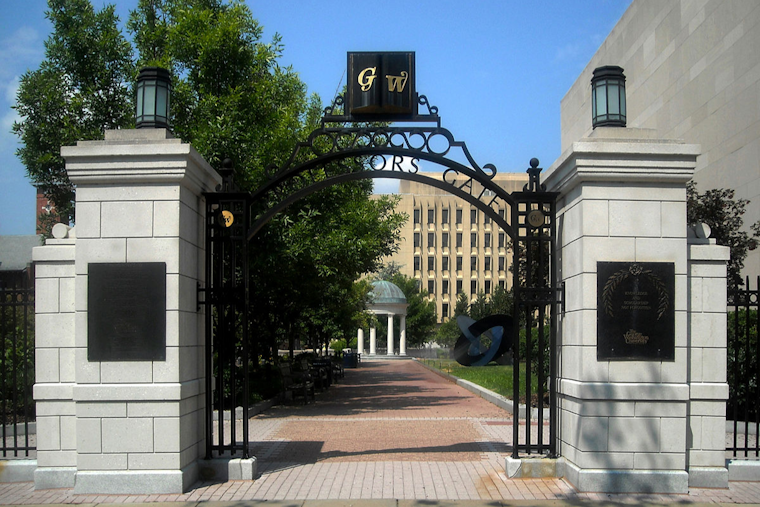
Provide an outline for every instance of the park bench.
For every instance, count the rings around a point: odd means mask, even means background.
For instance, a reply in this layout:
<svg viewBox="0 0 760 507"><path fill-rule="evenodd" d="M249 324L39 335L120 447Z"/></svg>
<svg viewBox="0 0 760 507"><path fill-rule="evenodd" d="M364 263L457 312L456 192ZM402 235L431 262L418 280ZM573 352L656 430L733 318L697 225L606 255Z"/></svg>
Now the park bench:
<svg viewBox="0 0 760 507"><path fill-rule="evenodd" d="M296 372L292 370L291 364L287 362L282 362L279 366L282 382L283 394L291 393L291 397L295 401L296 397L302 397L304 400L304 404L308 403L309 394L315 401L315 385L308 373Z"/></svg>

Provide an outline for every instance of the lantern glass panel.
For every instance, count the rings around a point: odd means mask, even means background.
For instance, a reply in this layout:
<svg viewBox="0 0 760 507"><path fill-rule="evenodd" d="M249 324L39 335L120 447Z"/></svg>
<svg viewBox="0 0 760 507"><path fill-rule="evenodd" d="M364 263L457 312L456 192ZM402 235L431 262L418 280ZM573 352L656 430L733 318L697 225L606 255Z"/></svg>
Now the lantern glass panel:
<svg viewBox="0 0 760 507"><path fill-rule="evenodd" d="M599 82L595 90L597 110L596 111L596 117L606 116L607 112L607 106L605 92L604 82Z"/></svg>
<svg viewBox="0 0 760 507"><path fill-rule="evenodd" d="M608 94L608 99L609 113L612 115L620 115L620 106L619 108L620 101L619 97L620 95L619 90L619 86L615 83L610 82L607 86Z"/></svg>
<svg viewBox="0 0 760 507"><path fill-rule="evenodd" d="M156 90L156 115L161 117L166 118L167 114L167 90L164 86L159 86Z"/></svg>

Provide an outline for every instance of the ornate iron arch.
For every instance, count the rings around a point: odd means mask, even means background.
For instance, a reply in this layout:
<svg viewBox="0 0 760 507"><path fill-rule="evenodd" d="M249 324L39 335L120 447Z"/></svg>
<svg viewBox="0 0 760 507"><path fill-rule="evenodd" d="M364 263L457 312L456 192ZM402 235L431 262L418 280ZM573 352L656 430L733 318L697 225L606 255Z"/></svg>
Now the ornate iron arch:
<svg viewBox="0 0 760 507"><path fill-rule="evenodd" d="M259 210L258 216L250 218L252 223L245 237L250 241L272 217L298 200L320 190L339 183L364 179L389 178L415 181L439 188L461 198L481 210L514 239L513 226L503 217L498 214L497 209L512 209L515 203L511 195L492 180L498 171L492 163L480 167L474 160L464 142L456 140L450 130L440 127L397 127L375 126L349 127L328 127L324 124L312 132L306 141L297 144L287 161L281 167L271 166L267 168L268 180L251 194L251 205L258 208L263 203L276 203L268 209ZM420 173L417 164L422 159L445 168L442 181ZM466 165L446 156L457 149L467 161ZM301 184L294 190L289 192L288 182L297 180ZM314 169L326 171L315 176ZM407 158L410 162L406 169L403 164ZM354 162L347 165L344 161Z"/></svg>

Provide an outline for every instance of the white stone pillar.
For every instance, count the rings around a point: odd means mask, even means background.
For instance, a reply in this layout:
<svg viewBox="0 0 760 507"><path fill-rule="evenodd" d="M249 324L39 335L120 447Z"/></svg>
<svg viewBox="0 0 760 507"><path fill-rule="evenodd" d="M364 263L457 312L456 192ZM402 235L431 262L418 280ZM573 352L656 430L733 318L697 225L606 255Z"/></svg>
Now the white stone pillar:
<svg viewBox="0 0 760 507"><path fill-rule="evenodd" d="M75 362L76 347L75 322L75 241L71 230L65 237L48 239L45 245L32 249L35 268L35 374L34 397L36 402L37 462L34 479L36 489L70 488L75 486L77 464L77 431L76 404L73 397L73 389L76 381Z"/></svg>
<svg viewBox="0 0 760 507"><path fill-rule="evenodd" d="M394 341L393 318L394 314L390 313L388 315L388 320L387 343L387 355L394 355Z"/></svg>
<svg viewBox="0 0 760 507"><path fill-rule="evenodd" d="M726 266L731 254L728 247L716 245L714 239L690 238L688 262L689 266L689 320L691 332L690 341L691 366L689 370L689 382L690 392L688 425L692 438L688 440L688 459L689 487L728 488L728 474L725 457L726 401L728 397L726 330L727 326L726 301Z"/></svg>
<svg viewBox="0 0 760 507"><path fill-rule="evenodd" d="M370 350L369 354L372 355L376 355L376 328L373 324L370 328Z"/></svg>
<svg viewBox="0 0 760 507"><path fill-rule="evenodd" d="M44 463L76 464L74 493L113 494L183 493L198 479L197 459L204 454L204 358L203 313L197 310L197 283L204 283L204 201L201 193L213 190L222 180L191 146L175 139L164 129L106 131L104 141L85 141L61 150L70 180L76 185L76 240L74 246L74 313L59 323L44 315L53 302L45 296L38 302L41 320L36 339L41 349L53 344L60 348L61 382L56 384L51 371L39 378L34 390L38 400L72 399L75 405L73 412L66 402L43 410L43 424L37 431L44 450L39 455ZM91 360L91 343L111 343L107 334L91 335L88 326L92 301L88 301L90 273L94 265L108 263L122 267L137 263L151 263L152 267L164 267L165 277L148 276L166 290L164 342L159 337L152 340L165 355L157 354L149 360ZM44 454L53 446L47 418L60 417L61 440L59 453ZM112 305L106 308L126 320L119 332L127 332L138 322ZM53 487L48 473L35 476L36 487ZM57 245L41 247L35 254L40 260ZM135 298L131 314L138 312L139 304ZM49 357L43 358L44 364L52 364ZM118 279L128 283L126 275Z"/></svg>
<svg viewBox="0 0 760 507"><path fill-rule="evenodd" d="M403 356L406 355L406 327L405 329L406 321L406 315L402 314L400 317L400 345L399 354Z"/></svg>
<svg viewBox="0 0 760 507"><path fill-rule="evenodd" d="M359 328L357 332L357 350L359 354L363 354L364 352L364 332L362 328Z"/></svg>
<svg viewBox="0 0 760 507"><path fill-rule="evenodd" d="M558 396L560 425L558 436L560 453L566 460L566 478L581 491L616 492L687 493L687 412L690 388L687 374L689 369L687 307L686 184L692 177L700 146L653 138L653 130L599 127L589 136L573 144L542 178L549 191L559 192L557 221L560 279L565 282L565 311L560 322ZM674 264L674 360L597 360L598 261L627 262L665 262Z"/></svg>

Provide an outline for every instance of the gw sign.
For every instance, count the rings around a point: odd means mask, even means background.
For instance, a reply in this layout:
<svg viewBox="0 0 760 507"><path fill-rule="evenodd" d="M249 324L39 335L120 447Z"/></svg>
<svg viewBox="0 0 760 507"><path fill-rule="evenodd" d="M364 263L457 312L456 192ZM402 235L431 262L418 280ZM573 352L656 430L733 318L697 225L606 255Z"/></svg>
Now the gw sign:
<svg viewBox="0 0 760 507"><path fill-rule="evenodd" d="M415 52L348 52L347 115L364 120L379 119L377 120L410 119L417 115L417 106L415 80Z"/></svg>

